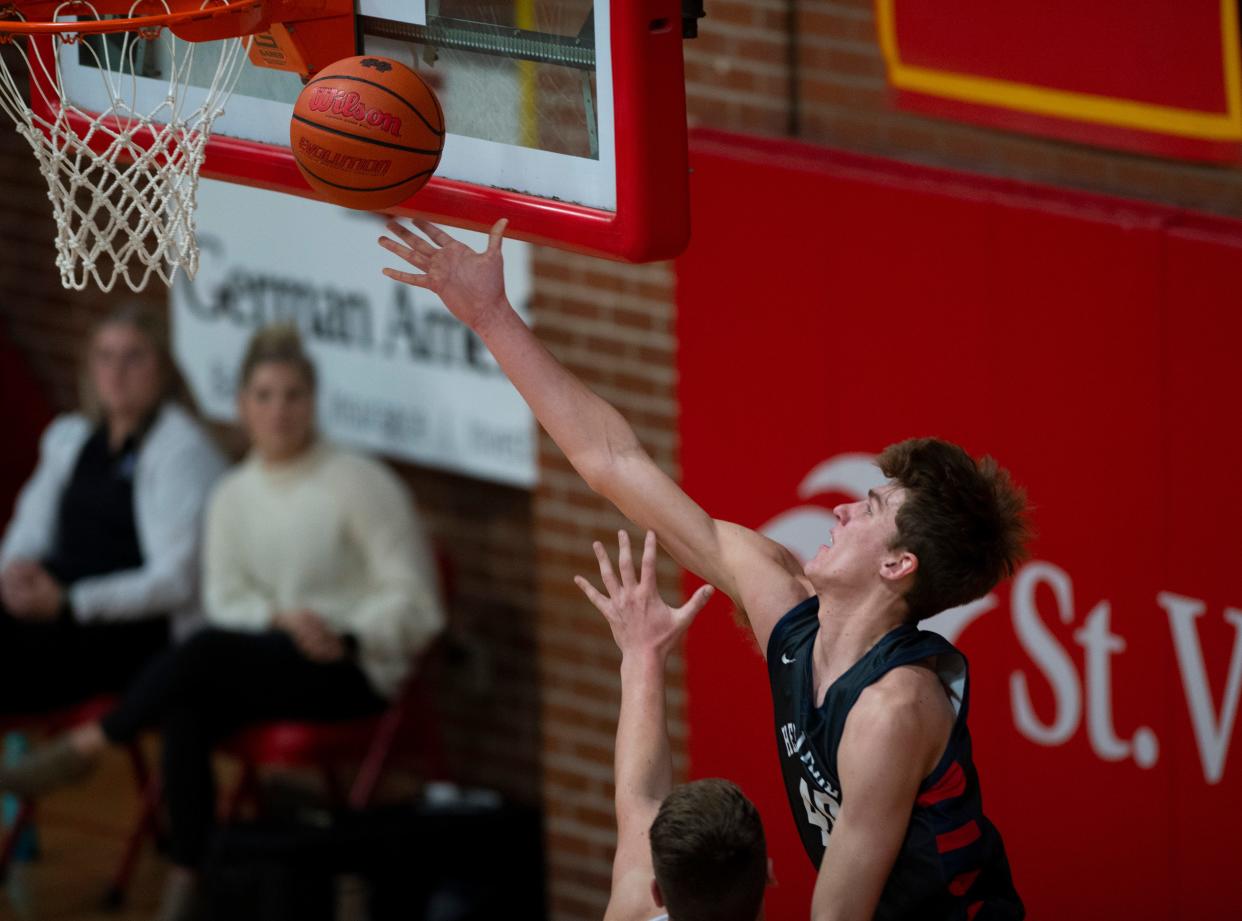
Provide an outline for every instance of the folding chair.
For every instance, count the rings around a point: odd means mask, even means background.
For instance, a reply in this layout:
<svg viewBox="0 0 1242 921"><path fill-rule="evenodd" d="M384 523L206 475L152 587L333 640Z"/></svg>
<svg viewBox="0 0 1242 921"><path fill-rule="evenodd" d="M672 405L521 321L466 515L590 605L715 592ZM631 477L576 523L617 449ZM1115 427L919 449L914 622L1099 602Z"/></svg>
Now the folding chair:
<svg viewBox="0 0 1242 921"><path fill-rule="evenodd" d="M319 772L333 806L360 809L368 806L393 754L414 738L424 759L428 779L444 779L446 772L442 734L433 706L427 673L436 645L419 659L419 667L387 710L376 716L338 722L282 721L263 723L243 729L222 746L222 750L242 761L242 774L223 805L222 818L226 821L236 820L244 803L257 801L260 769L269 767L310 768ZM340 766L360 761L360 767L347 791L341 781Z"/></svg>
<svg viewBox="0 0 1242 921"><path fill-rule="evenodd" d="M270 767L314 768L320 772L334 807L363 808L369 804L394 751L398 751L404 736L413 736L409 729L417 726L418 746L425 760L427 779L448 779L441 728L434 710L429 673L443 642L437 640L416 661L410 677L390 707L381 714L356 720L324 722L290 720L261 723L241 730L221 746L221 750L238 758L243 765L239 779L220 805L221 821L235 821L246 802L258 803L260 769ZM144 841L157 833L162 794L161 777L148 770L140 749L131 745L136 777L142 797L141 814L129 838L107 899L110 905L121 905ZM453 572L447 557L437 550L437 568L446 611L453 596ZM340 784L339 766L356 761L362 752L361 764L348 791Z"/></svg>

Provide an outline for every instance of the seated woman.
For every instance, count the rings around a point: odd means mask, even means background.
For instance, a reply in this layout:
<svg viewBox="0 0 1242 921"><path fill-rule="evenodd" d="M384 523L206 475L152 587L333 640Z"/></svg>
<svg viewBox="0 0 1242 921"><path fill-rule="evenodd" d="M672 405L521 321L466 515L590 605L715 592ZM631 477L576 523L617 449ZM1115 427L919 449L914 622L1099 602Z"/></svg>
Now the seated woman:
<svg viewBox="0 0 1242 921"><path fill-rule="evenodd" d="M247 723L279 719L335 720L380 712L403 684L414 658L443 627L431 555L409 497L395 476L380 464L326 444L315 436L315 372L293 328L273 327L255 334L243 362L238 399L240 416L254 446L248 458L222 480L209 505L205 557L205 603L209 627L155 661L136 681L118 708L98 723L78 727L53 745L0 774L0 788L33 796L86 775L106 745L128 743L144 726L159 725L163 734L163 779L170 823L172 870L160 918L192 917L196 870L203 859L215 816L212 746Z"/></svg>
<svg viewBox="0 0 1242 921"><path fill-rule="evenodd" d="M208 434L176 397L182 386L166 347L167 338L152 316L132 304L106 317L90 337L82 374L82 412L58 416L44 433L38 466L22 491L0 547L0 713L35 713L73 704L96 694L123 690L147 661L168 646L170 628L180 636L197 620L200 535L207 494L227 465Z"/></svg>

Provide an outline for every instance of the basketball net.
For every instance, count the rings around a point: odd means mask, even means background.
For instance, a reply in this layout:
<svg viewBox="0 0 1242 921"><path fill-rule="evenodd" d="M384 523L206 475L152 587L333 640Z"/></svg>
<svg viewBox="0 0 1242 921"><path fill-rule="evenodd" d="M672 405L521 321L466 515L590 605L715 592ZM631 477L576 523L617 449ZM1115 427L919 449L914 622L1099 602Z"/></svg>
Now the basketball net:
<svg viewBox="0 0 1242 921"><path fill-rule="evenodd" d="M85 36L73 32L12 42L29 69L31 102L38 96L42 105L32 108L2 55L0 59L0 102L34 152L47 185L56 224L57 265L64 287L81 291L92 281L106 293L122 278L132 291L142 291L153 273L170 286L180 269L192 279L199 265L194 215L198 177L214 120L221 114L242 70L252 35L201 43L179 40L167 29ZM104 90L99 112L86 112L66 98L60 65L64 54L79 54L79 60L97 67ZM90 2L67 2L58 7L55 19L75 17L78 22L102 18ZM167 0L136 0L133 8L169 10ZM140 88L155 81L160 89L154 106L141 104L153 94ZM202 79L215 64L209 82Z"/></svg>

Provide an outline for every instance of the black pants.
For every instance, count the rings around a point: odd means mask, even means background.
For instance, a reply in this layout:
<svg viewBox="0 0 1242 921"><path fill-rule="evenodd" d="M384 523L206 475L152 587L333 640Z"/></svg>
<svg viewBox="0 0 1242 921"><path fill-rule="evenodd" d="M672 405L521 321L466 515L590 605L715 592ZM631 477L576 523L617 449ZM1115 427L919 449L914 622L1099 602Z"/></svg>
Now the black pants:
<svg viewBox="0 0 1242 921"><path fill-rule="evenodd" d="M120 706L101 721L105 735L114 743L129 743L143 728L160 726L163 737L163 781L171 828L171 857L178 865L195 869L201 863L214 826L216 795L210 756L216 744L246 724L279 719L330 721L358 717L381 711L387 703L375 693L360 668L352 660L328 664L314 663L302 656L288 636L280 631L258 634L212 629L202 631L153 661L131 686Z"/></svg>
<svg viewBox="0 0 1242 921"><path fill-rule="evenodd" d="M72 705L99 693L116 693L124 690L147 663L169 646L169 626L167 617L151 618L137 621L83 625L65 617L51 622L32 622L16 619L0 605L0 714L40 713Z"/></svg>

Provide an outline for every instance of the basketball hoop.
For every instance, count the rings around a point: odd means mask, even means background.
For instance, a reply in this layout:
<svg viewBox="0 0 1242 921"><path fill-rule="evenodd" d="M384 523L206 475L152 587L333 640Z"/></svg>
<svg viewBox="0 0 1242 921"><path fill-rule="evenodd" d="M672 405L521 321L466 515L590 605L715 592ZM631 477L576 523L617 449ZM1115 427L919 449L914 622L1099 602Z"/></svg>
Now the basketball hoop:
<svg viewBox="0 0 1242 921"><path fill-rule="evenodd" d="M254 35L283 21L339 15L340 0L34 0L13 0L0 11L0 43L13 43L30 72L29 102L4 57L0 55L0 105L32 148L47 185L56 225L56 263L65 287L81 291L92 281L106 293L121 279L133 291L142 291L153 273L170 286L179 270L192 279L199 264L194 215L198 179L214 120L221 115L244 66ZM103 92L88 111L66 97L61 62L68 53L98 68ZM167 90L141 102L139 84L154 81ZM344 54L353 53L351 31Z"/></svg>

